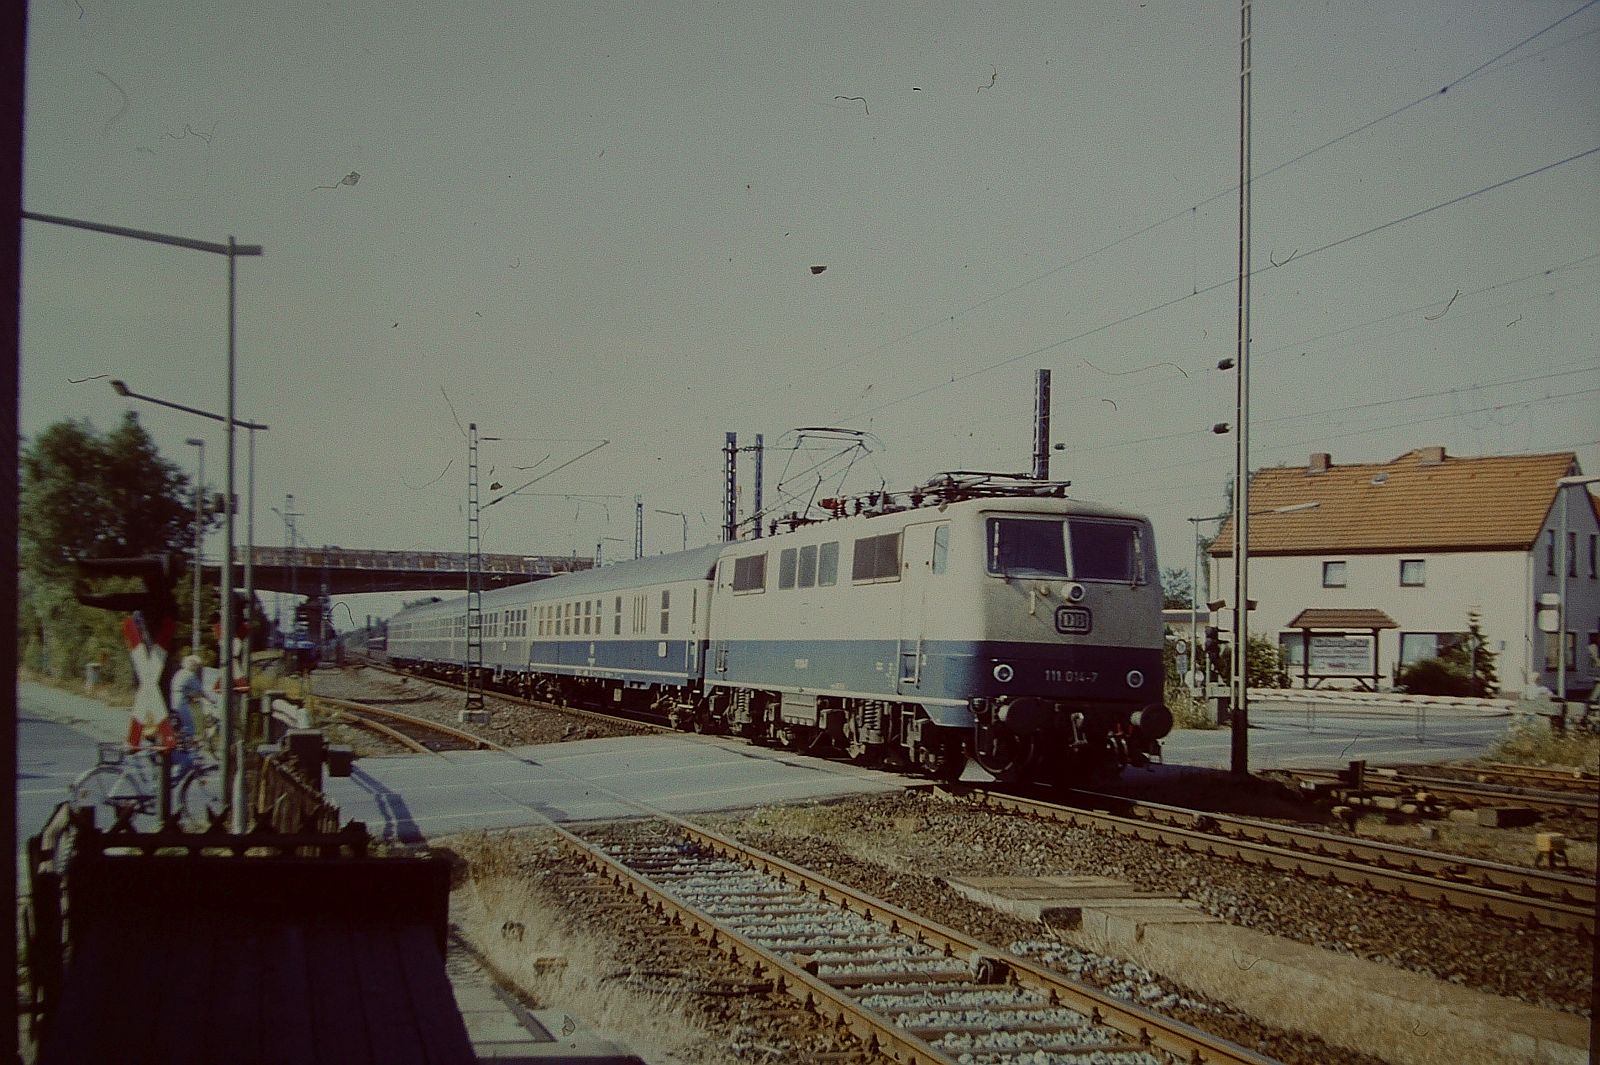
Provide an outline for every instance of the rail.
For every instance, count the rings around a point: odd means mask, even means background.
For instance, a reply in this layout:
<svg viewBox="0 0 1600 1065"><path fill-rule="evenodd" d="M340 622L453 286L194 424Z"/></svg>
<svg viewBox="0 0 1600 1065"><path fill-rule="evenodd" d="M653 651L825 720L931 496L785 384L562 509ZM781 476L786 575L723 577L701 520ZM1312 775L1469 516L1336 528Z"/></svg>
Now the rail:
<svg viewBox="0 0 1600 1065"><path fill-rule="evenodd" d="M1083 792L1087 804L1112 804L1117 814L975 787L940 785L934 792L1011 812L1104 831L1285 871L1298 871L1330 882L1369 887L1379 891L1590 935L1594 934L1594 884L1586 878L1342 837L1327 833Z"/></svg>
<svg viewBox="0 0 1600 1065"><path fill-rule="evenodd" d="M957 997L1025 989L1035 994L1036 1011L1052 1011L1063 1007L1082 1016L1085 1030L1110 1029L1121 1042L1091 1048L1120 1054L1155 1048L1188 1062L1210 1065L1269 1065L1271 1059L1069 979L1046 968L728 838L676 818L661 817L692 847L793 886L819 906L869 921L878 930L875 942L812 945L787 935L781 950L702 910L596 844L557 826L556 833L569 853L613 883L740 962L772 977L778 989L898 1061L914 1065L954 1065L971 1054L934 1045L943 1038L1011 1029L1037 1035L1041 1025L1016 1004L881 1010L862 1003L877 997L895 998L908 990L927 995ZM896 987L872 989L871 978L819 973L818 960L834 950L865 957L866 952L890 945L890 936L918 945L927 964L888 978ZM758 888L734 889L757 907L776 892ZM1045 1022L1045 1030L1059 1034L1074 1028ZM930 1020L956 1010L962 1020ZM1023 1058L1023 1048L991 1056Z"/></svg>

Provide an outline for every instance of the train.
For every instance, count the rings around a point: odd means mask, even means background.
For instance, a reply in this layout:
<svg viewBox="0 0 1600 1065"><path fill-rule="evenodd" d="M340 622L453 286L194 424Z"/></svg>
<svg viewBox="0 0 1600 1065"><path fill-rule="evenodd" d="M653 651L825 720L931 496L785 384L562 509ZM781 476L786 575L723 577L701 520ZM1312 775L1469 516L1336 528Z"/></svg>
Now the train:
<svg viewBox="0 0 1600 1065"><path fill-rule="evenodd" d="M996 780L1071 787L1158 759L1173 718L1164 704L1162 600L1150 521L1136 512L1067 497L1066 483L947 473L908 493L875 492L852 500L823 500L823 519L788 518L769 535L643 558L480 594L481 673L472 679L484 687L562 703L653 715L680 729L744 737L758 743L908 769L939 779L958 779L971 757ZM413 673L462 680L468 659L468 597L410 605L389 620L387 650L391 665Z"/></svg>

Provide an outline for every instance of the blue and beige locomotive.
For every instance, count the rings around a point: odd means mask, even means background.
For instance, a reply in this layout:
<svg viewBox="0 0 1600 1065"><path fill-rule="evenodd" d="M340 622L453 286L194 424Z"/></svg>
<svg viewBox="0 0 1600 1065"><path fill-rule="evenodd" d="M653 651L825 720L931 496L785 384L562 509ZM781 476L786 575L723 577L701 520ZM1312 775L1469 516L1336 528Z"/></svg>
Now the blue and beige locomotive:
<svg viewBox="0 0 1600 1065"><path fill-rule="evenodd" d="M958 778L969 756L998 780L1070 784L1156 757L1173 720L1163 704L1161 601L1150 522L1129 511L1066 498L1062 484L947 477L906 495L873 495L820 521L793 521L774 535L633 561L482 594L484 685L562 702L651 712L681 727L872 763L910 766L936 778ZM430 674L460 677L467 654L466 600L407 607L390 623L388 653L395 665Z"/></svg>

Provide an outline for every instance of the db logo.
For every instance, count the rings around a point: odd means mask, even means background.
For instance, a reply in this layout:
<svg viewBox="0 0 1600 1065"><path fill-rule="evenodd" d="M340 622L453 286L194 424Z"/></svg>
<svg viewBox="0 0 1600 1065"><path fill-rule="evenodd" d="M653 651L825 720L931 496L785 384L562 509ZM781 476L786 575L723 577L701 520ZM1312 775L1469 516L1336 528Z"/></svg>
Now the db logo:
<svg viewBox="0 0 1600 1065"><path fill-rule="evenodd" d="M1088 609L1077 607L1061 606L1055 611L1054 622L1056 630L1061 634L1080 635L1091 633L1092 625L1092 614Z"/></svg>

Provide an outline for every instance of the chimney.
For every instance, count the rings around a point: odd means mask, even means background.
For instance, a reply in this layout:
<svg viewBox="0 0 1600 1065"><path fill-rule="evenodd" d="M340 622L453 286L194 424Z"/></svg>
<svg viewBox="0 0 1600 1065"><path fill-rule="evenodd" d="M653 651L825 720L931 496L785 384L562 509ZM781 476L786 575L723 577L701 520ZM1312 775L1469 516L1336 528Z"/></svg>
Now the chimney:
<svg viewBox="0 0 1600 1065"><path fill-rule="evenodd" d="M1311 453L1308 472L1313 475L1327 472L1331 465L1331 453Z"/></svg>
<svg viewBox="0 0 1600 1065"><path fill-rule="evenodd" d="M1425 465L1444 464L1446 453L1444 446L1432 446L1419 449L1418 456L1418 465Z"/></svg>

